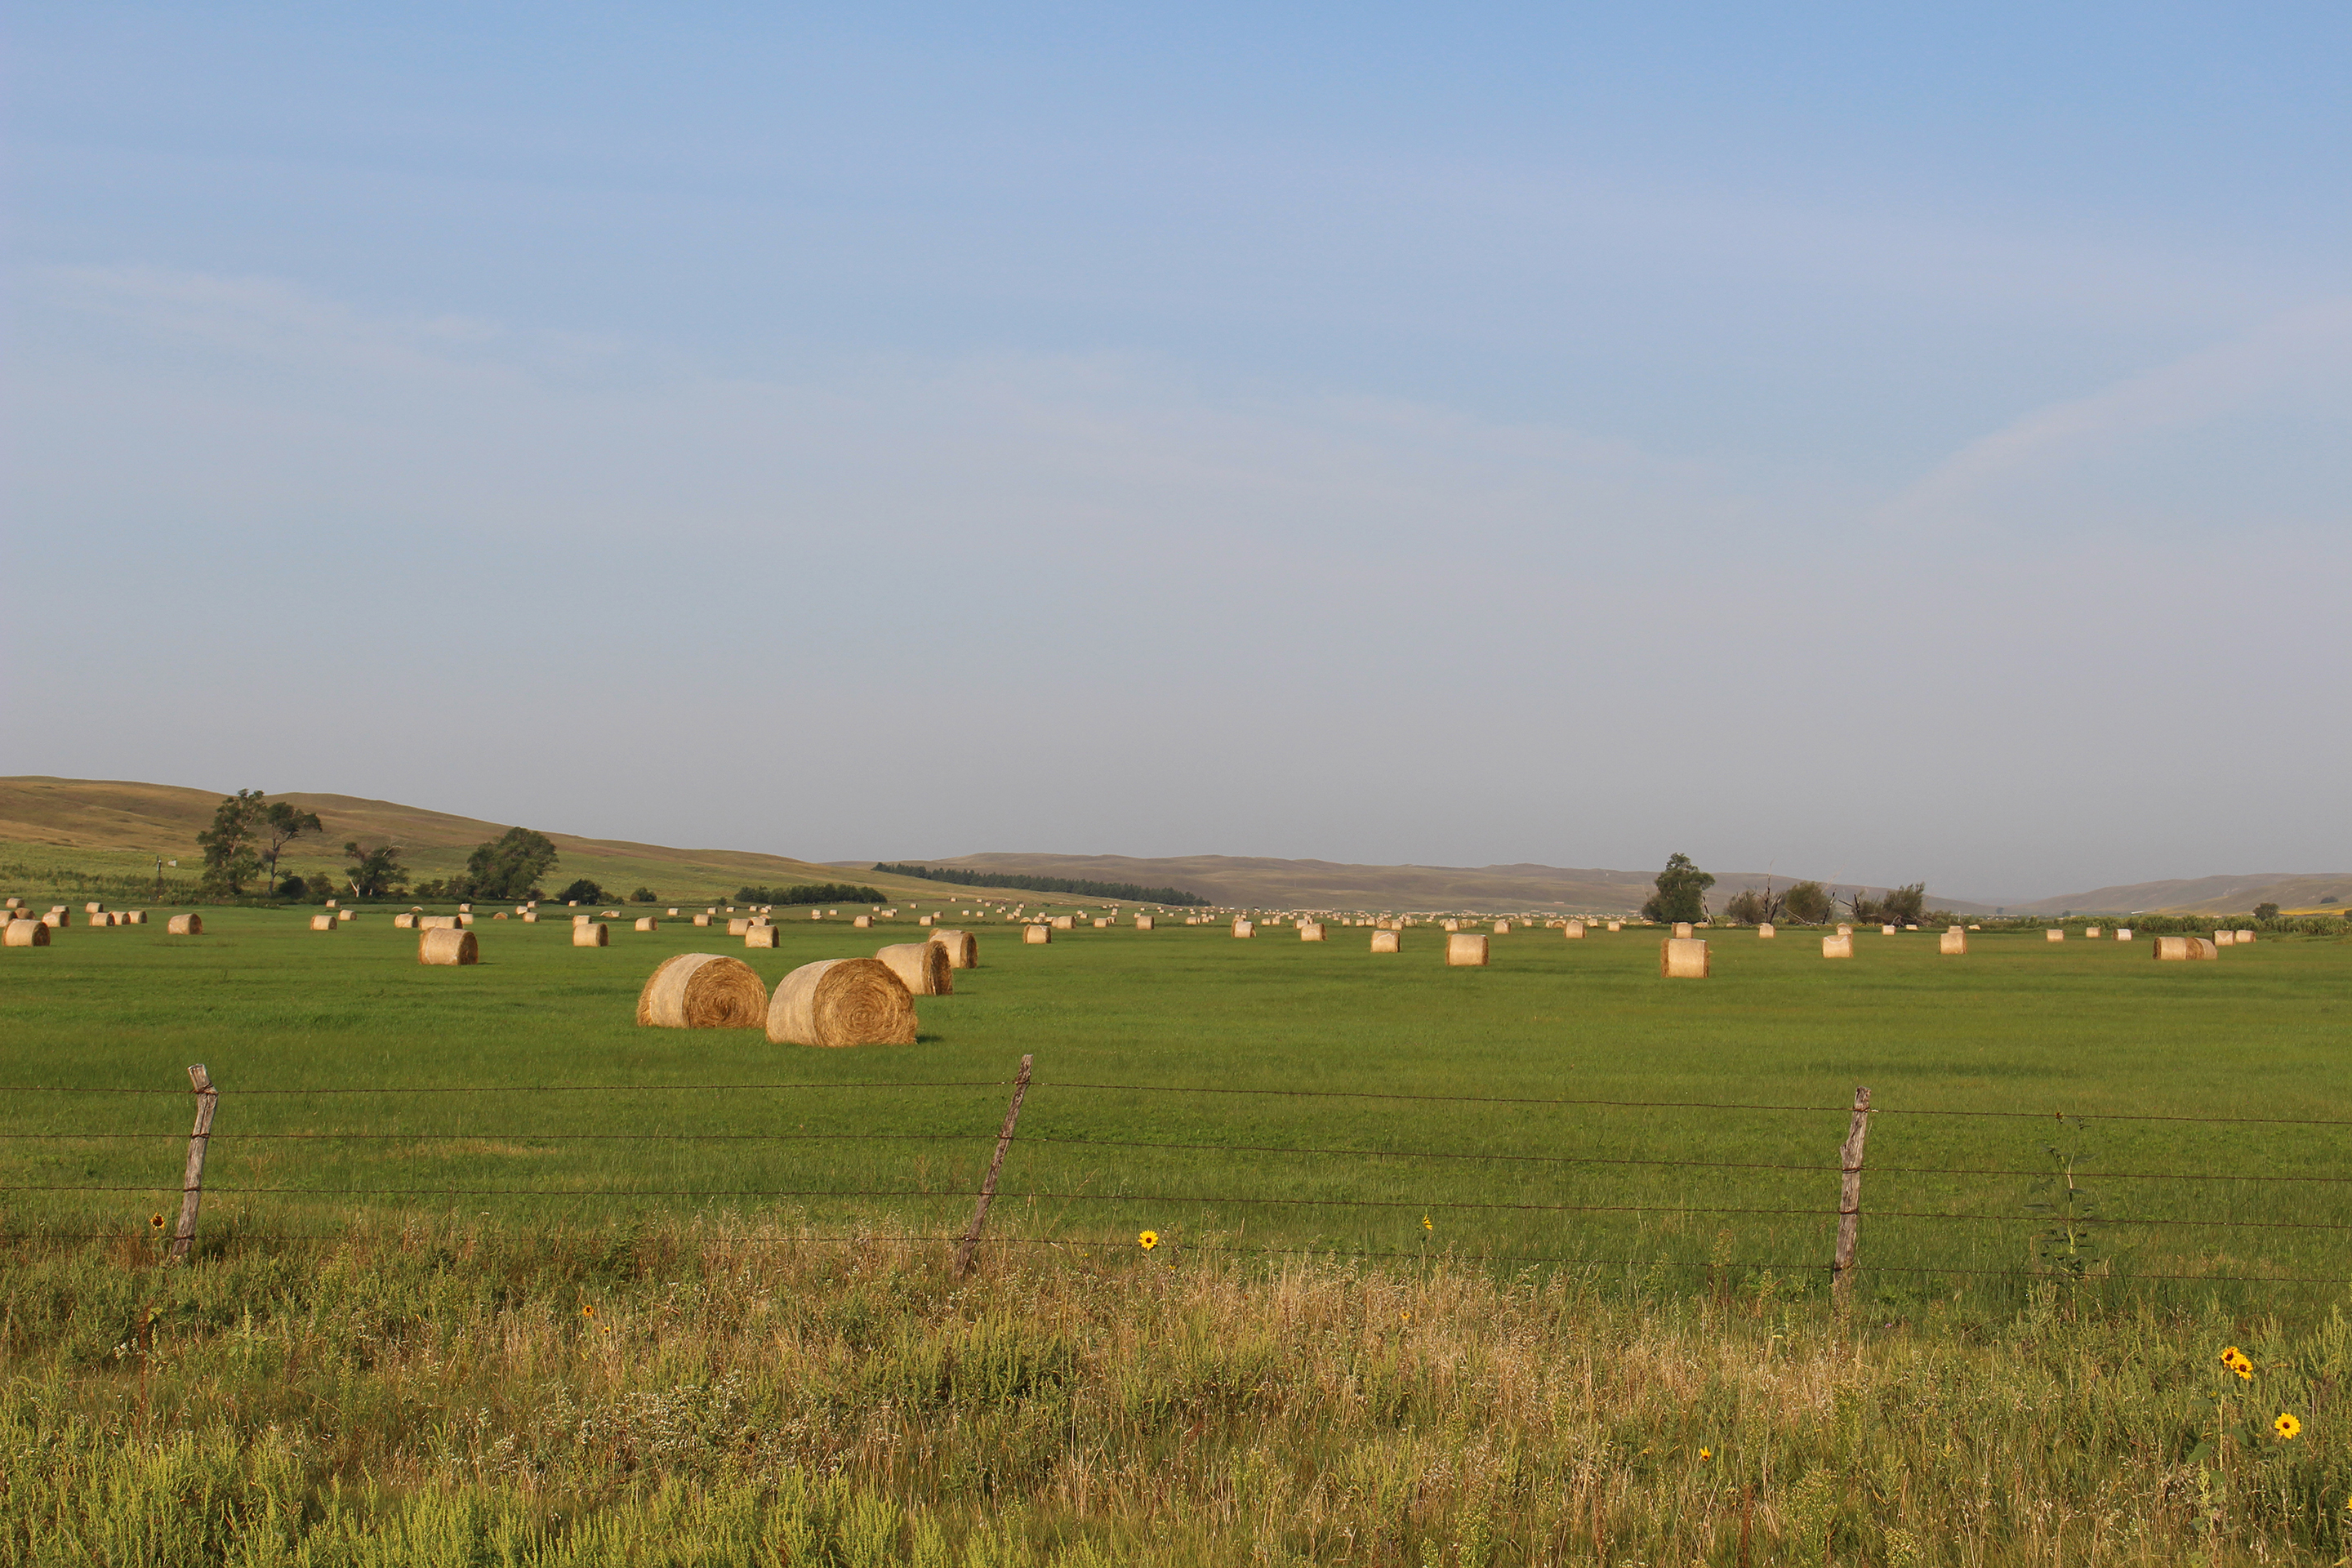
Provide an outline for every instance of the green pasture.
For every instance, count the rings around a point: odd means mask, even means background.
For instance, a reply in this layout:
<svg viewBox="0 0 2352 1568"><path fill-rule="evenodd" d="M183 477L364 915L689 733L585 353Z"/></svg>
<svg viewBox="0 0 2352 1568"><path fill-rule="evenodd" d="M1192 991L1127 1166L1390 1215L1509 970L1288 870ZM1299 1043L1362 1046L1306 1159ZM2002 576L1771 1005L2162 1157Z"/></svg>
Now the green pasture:
<svg viewBox="0 0 2352 1568"><path fill-rule="evenodd" d="M1837 1152L1856 1084L1874 1091L1862 1244L1864 1292L1898 1302L1963 1292L2022 1298L2034 1182L2048 1143L2085 1150L2079 1178L2099 1202L2094 1289L2180 1300L2339 1301L2343 1287L2210 1283L2226 1275L2352 1276L2352 942L2271 940L2206 963L2155 964L2147 945L1977 932L1966 958L1939 957L1935 931L1858 935L1854 960L1822 961L1815 934L1716 931L1710 980L1661 980L1656 931L1498 936L1487 969L1447 969L1440 931L1413 927L1398 956L1371 955L1366 929L1333 924L1320 945L1277 927L1237 942L1222 926L1081 929L1028 947L1012 924L976 919L982 967L957 974L954 996L921 999L918 1045L833 1051L769 1045L760 1033L637 1028L635 994L661 958L689 950L736 953L772 984L795 965L924 936L908 915L873 928L781 918L782 947L762 951L680 920L577 950L562 912L537 925L482 920L478 966L425 969L383 908L329 935L309 930L309 910L206 910L202 937L72 926L49 949L0 951L0 1216L10 1234L152 1236L150 1215L173 1210L190 1110L184 1068L204 1061L223 1090L202 1228L209 1249L336 1232L357 1210L531 1225L614 1225L701 1213L792 1224L814 1236L945 1236L961 1226L1020 1057L1036 1066L991 1229L1008 1247L1128 1248L1149 1228L1171 1249L1285 1249L1597 1262L1723 1290L1818 1292L1834 1222ZM1796 1108L1728 1110L1611 1105L1612 1100ZM2242 1124L2129 1117L2272 1118Z"/></svg>

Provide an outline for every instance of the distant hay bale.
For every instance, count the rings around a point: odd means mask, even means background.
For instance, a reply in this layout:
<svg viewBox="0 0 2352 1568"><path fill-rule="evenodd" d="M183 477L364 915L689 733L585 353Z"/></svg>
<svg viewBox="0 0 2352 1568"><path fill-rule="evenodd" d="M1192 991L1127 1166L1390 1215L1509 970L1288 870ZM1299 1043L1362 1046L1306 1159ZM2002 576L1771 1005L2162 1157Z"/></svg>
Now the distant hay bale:
<svg viewBox="0 0 2352 1568"><path fill-rule="evenodd" d="M0 944L8 947L47 947L52 945L51 928L40 921L28 918L13 918L6 921L4 931L0 931Z"/></svg>
<svg viewBox="0 0 2352 1568"><path fill-rule="evenodd" d="M1097 917L1093 920L1092 924L1095 929L1108 929L1112 922L1108 917Z"/></svg>
<svg viewBox="0 0 2352 1568"><path fill-rule="evenodd" d="M143 925L148 923L148 911L142 910L129 911L123 916L124 923L135 925Z"/></svg>
<svg viewBox="0 0 2352 1568"><path fill-rule="evenodd" d="M856 929L870 929L873 921L869 915L861 914L853 918L853 926ZM1067 929L1066 924L1062 929Z"/></svg>
<svg viewBox="0 0 2352 1568"><path fill-rule="evenodd" d="M666 917L674 918L680 916L680 910L677 907L669 907L666 909Z"/></svg>
<svg viewBox="0 0 2352 1568"><path fill-rule="evenodd" d="M5 899L5 904L0 904L0 908L4 908L8 910L17 910L25 908L24 901L20 897L11 896Z"/></svg>
<svg viewBox="0 0 2352 1568"><path fill-rule="evenodd" d="M526 912L520 917L520 921L525 923L538 923L540 917L536 910L530 910Z"/></svg>
<svg viewBox="0 0 2352 1568"><path fill-rule="evenodd" d="M430 965L464 965L478 963L478 939L473 931L454 927L421 930L418 943L418 963Z"/></svg>
<svg viewBox="0 0 2352 1568"><path fill-rule="evenodd" d="M2045 931L2045 940L2049 942L2063 942L2066 934L2062 928L2051 928Z"/></svg>
<svg viewBox="0 0 2352 1568"><path fill-rule="evenodd" d="M1622 929L1623 921L1611 921L1606 923L1606 930L1611 932L1620 932Z"/></svg>
<svg viewBox="0 0 2352 1568"><path fill-rule="evenodd" d="M2158 936L2154 941L2154 957L2160 962L2212 960L2218 959L2218 945L2211 942L2201 938L2183 936Z"/></svg>
<svg viewBox="0 0 2352 1568"><path fill-rule="evenodd" d="M1852 959L1854 952L1852 934L1848 931L1833 935L1824 935L1822 939L1822 956L1826 959Z"/></svg>
<svg viewBox="0 0 2352 1568"><path fill-rule="evenodd" d="M1147 915L1134 916L1133 926L1136 931L1149 931L1155 929L1154 917Z"/></svg>
<svg viewBox="0 0 2352 1568"><path fill-rule="evenodd" d="M959 929L935 928L929 940L946 952L951 969L970 969L977 966L977 941L971 933Z"/></svg>
<svg viewBox="0 0 2352 1568"><path fill-rule="evenodd" d="M1249 921L1236 918L1232 923L1231 935L1238 939L1247 939L1255 936L1255 923Z"/></svg>
<svg viewBox="0 0 2352 1568"><path fill-rule="evenodd" d="M469 928L475 923L476 918L472 913L460 913L455 917L456 924L461 929Z"/></svg>
<svg viewBox="0 0 2352 1568"><path fill-rule="evenodd" d="M1506 920L1499 920L1493 922L1493 933L1496 935L1505 935L1509 934L1511 928L1510 922Z"/></svg>
<svg viewBox="0 0 2352 1568"><path fill-rule="evenodd" d="M1489 960L1489 938L1485 934L1458 932L1449 936L1446 950L1446 963L1450 966L1487 966Z"/></svg>
<svg viewBox="0 0 2352 1568"><path fill-rule="evenodd" d="M1373 931L1370 937L1370 952L1374 953L1394 953L1400 952L1401 936L1396 931L1381 929Z"/></svg>
<svg viewBox="0 0 2352 1568"><path fill-rule="evenodd" d="M166 924L167 934L179 935L192 935L202 934L203 923L200 915L192 913L171 916Z"/></svg>
<svg viewBox="0 0 2352 1568"><path fill-rule="evenodd" d="M2216 946L2233 945L2236 940L2234 930L2217 930L2212 933L2211 940ZM93 921L93 924L98 922Z"/></svg>
<svg viewBox="0 0 2352 1568"><path fill-rule="evenodd" d="M1757 930L1757 933L1759 939L1777 939L1777 927L1772 922L1759 922Z"/></svg>
<svg viewBox="0 0 2352 1568"><path fill-rule="evenodd" d="M1685 937L1671 937L1661 942L1659 973L1664 978L1708 978L1710 970L1710 952L1708 941L1702 939Z"/></svg>
<svg viewBox="0 0 2352 1568"><path fill-rule="evenodd" d="M457 912L462 913L472 912L472 905L468 902L461 902L457 907ZM330 900L331 905L333 900Z"/></svg>
<svg viewBox="0 0 2352 1568"><path fill-rule="evenodd" d="M356 920L356 912L350 910L342 910L338 911L338 921L344 922L349 922Z"/></svg>
<svg viewBox="0 0 2352 1568"><path fill-rule="evenodd" d="M619 910L600 910L599 918L609 921L622 918Z"/></svg>
<svg viewBox="0 0 2352 1568"><path fill-rule="evenodd" d="M770 1042L833 1048L873 1045L911 1045L916 1041L917 1017L912 994L887 964L875 959L824 960L797 968L780 982L769 1004L765 1029Z"/></svg>
<svg viewBox="0 0 2352 1568"><path fill-rule="evenodd" d="M1891 936L1896 934L1898 927L1892 924L1881 924L1881 934L1885 936Z"/></svg>
<svg viewBox="0 0 2352 1568"><path fill-rule="evenodd" d="M421 930L452 930L460 929L457 915L448 915L419 914L415 919L416 927Z"/></svg>
<svg viewBox="0 0 2352 1568"><path fill-rule="evenodd" d="M2237 944L2251 944L2255 941L2257 932L2250 929L2240 928L2235 933ZM143 920L143 916L139 917Z"/></svg>
<svg viewBox="0 0 2352 1568"><path fill-rule="evenodd" d="M102 902L86 902L83 911L87 914L96 914L103 911L105 907Z"/></svg>
<svg viewBox="0 0 2352 1568"><path fill-rule="evenodd" d="M1024 929L1024 941L1025 944L1038 945L1050 943L1052 937L1052 928L1044 924L1026 924Z"/></svg>
<svg viewBox="0 0 2352 1568"><path fill-rule="evenodd" d="M1075 921L1073 917L1066 915L1053 917L1050 923L1053 929L1058 931L1074 930Z"/></svg>
<svg viewBox="0 0 2352 1568"><path fill-rule="evenodd" d="M1453 919L1448 919L1443 921L1443 930L1449 933L1457 932L1460 929L1460 921Z"/></svg>
<svg viewBox="0 0 2352 1568"><path fill-rule="evenodd" d="M1585 921L1568 921L1562 927L1564 940L1583 940L1586 934Z"/></svg>
<svg viewBox="0 0 2352 1568"><path fill-rule="evenodd" d="M761 1027L767 1016L768 992L755 971L740 960L719 954L683 953L663 961L647 979L637 1001L635 1021L640 1026L680 1028Z"/></svg>
<svg viewBox="0 0 2352 1568"><path fill-rule="evenodd" d="M653 917L638 917L634 923L634 930L638 932L651 932L658 930L658 921Z"/></svg>
<svg viewBox="0 0 2352 1568"><path fill-rule="evenodd" d="M729 919L727 924L727 931L730 936L740 937L746 934L753 922L747 918L738 917Z"/></svg>
<svg viewBox="0 0 2352 1568"><path fill-rule="evenodd" d="M1301 921L1297 928L1301 942L1321 942L1326 940L1324 925L1318 921Z"/></svg>
<svg viewBox="0 0 2352 1568"><path fill-rule="evenodd" d="M887 966L913 995L944 995L952 994L951 969L946 952L937 943L923 942L886 946L877 951L876 958Z"/></svg>
<svg viewBox="0 0 2352 1568"><path fill-rule="evenodd" d="M41 923L54 930L69 928L71 920L70 912L60 910L47 911L41 918Z"/></svg>
<svg viewBox="0 0 2352 1568"><path fill-rule="evenodd" d="M571 917L572 925L577 926L590 923L593 919L591 915L583 914Z"/></svg>
<svg viewBox="0 0 2352 1568"><path fill-rule="evenodd" d="M321 913L311 917L309 928L315 931L331 931L336 930L339 923L333 915Z"/></svg>
<svg viewBox="0 0 2352 1568"><path fill-rule="evenodd" d="M774 949L781 946L780 928L767 922L754 922L743 931L743 940L747 948Z"/></svg>
<svg viewBox="0 0 2352 1568"><path fill-rule="evenodd" d="M1968 950L1967 935L1964 931L1955 929L1941 933L1939 939L1939 953L1945 955L1965 955Z"/></svg>
<svg viewBox="0 0 2352 1568"><path fill-rule="evenodd" d="M918 918L918 925L926 928L932 926L934 922L933 917L929 915L924 915Z"/></svg>
<svg viewBox="0 0 2352 1568"><path fill-rule="evenodd" d="M711 925L714 917L708 913L699 913L690 918L694 926L699 928L707 928Z"/></svg>
<svg viewBox="0 0 2352 1568"><path fill-rule="evenodd" d="M1694 940L1694 925L1690 922L1678 922L1674 923L1672 930L1672 940Z"/></svg>
<svg viewBox="0 0 2352 1568"><path fill-rule="evenodd" d="M495 913L491 918L495 921L507 921L512 918L508 911L501 910Z"/></svg>
<svg viewBox="0 0 2352 1568"><path fill-rule="evenodd" d="M2102 936L2103 927L2096 925L2086 926L2084 934L2087 940L2097 940Z"/></svg>
<svg viewBox="0 0 2352 1568"><path fill-rule="evenodd" d="M1853 930L1853 926L1849 924L1839 924L1836 929L1836 934L1840 936L1852 936Z"/></svg>
<svg viewBox="0 0 2352 1568"><path fill-rule="evenodd" d="M605 947L609 945L608 927L597 921L573 926L572 942L574 947Z"/></svg>

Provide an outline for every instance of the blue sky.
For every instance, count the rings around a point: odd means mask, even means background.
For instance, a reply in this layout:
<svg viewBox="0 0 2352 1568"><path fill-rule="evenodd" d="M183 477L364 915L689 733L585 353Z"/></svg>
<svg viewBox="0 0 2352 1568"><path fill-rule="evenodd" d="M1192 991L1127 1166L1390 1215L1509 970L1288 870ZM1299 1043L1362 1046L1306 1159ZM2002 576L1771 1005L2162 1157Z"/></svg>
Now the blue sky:
<svg viewBox="0 0 2352 1568"><path fill-rule="evenodd" d="M2339 88L2352 15L2336 7L1629 8L1143 8L137 7L26 7L8 33L8 510L0 611L22 651L5 686L0 770L359 793L562 829L832 858L1022 849L1645 867L1667 854L2017 900L2128 879L2347 865L2344 656L2352 623L2352 110Z"/></svg>

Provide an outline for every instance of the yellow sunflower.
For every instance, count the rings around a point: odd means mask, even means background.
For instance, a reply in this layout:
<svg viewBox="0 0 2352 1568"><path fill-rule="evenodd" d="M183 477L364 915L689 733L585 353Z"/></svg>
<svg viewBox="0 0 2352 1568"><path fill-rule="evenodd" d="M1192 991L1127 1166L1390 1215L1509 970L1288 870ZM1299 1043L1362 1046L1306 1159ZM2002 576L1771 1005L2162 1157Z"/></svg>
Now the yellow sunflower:
<svg viewBox="0 0 2352 1568"><path fill-rule="evenodd" d="M158 1212L151 1216L151 1226L154 1228L160 1230L165 1226L165 1216Z"/></svg>
<svg viewBox="0 0 2352 1568"><path fill-rule="evenodd" d="M1159 1244L1159 1237L1156 1232L1148 1229L1139 1233L1138 1239L1138 1246L1147 1252L1155 1248Z"/></svg>
<svg viewBox="0 0 2352 1568"><path fill-rule="evenodd" d="M2282 1440L2293 1440L2298 1436L2302 1428L2298 1418L2292 1414L2281 1413L2273 1423L2273 1429Z"/></svg>
<svg viewBox="0 0 2352 1568"><path fill-rule="evenodd" d="M1711 1448L1702 1447L1698 1451L1698 1460L1703 1463L1712 1461L1713 1456Z"/></svg>

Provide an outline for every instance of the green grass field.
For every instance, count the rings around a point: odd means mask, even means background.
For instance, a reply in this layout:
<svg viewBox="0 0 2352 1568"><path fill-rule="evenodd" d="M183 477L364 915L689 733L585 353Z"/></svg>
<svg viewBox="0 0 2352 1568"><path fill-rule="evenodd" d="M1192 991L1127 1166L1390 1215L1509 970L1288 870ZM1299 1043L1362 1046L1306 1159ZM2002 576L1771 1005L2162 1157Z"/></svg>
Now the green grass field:
<svg viewBox="0 0 2352 1568"><path fill-rule="evenodd" d="M863 932L842 921L784 921L782 949L757 951L681 921L574 950L565 923L481 922L478 967L424 969L383 910L326 935L299 911L214 910L194 940L145 928L61 931L54 948L0 953L0 1045L14 1084L165 1094L14 1093L0 1109L9 1229L136 1232L175 1194L187 1120L184 1066L203 1060L225 1092L207 1179L205 1237L328 1232L362 1208L542 1226L709 1212L839 1234L943 1235L961 1226L1020 1055L1035 1057L1033 1086L991 1228L1009 1244L1128 1245L1147 1227L1173 1246L1674 1264L1693 1286L1723 1276L1801 1292L1822 1284L1853 1088L1874 1091L1862 1250L1864 1291L1895 1304L1955 1292L2021 1300L2035 1182L2050 1142L2088 1150L2080 1178L2097 1194L2102 1265L2143 1299L2332 1302L2340 1288L2221 1285L2160 1276L2347 1276L2350 942L2281 939L2197 964L2154 964L2145 945L1978 933L1966 958L1940 958L1933 932L1858 936L1855 960L1823 962L1813 935L1716 932L1712 979L1667 983L1655 974L1656 932L1496 937L1490 968L1446 969L1440 932L1414 927L1399 956L1370 955L1363 929L1335 925L1322 945L1272 928L1244 942L1215 927L1074 931L1040 948L981 921L982 963L950 997L922 999L918 1045L830 1052L770 1045L756 1032L643 1030L631 1021L635 991L660 958L683 950L740 952L771 985L794 965L920 936L910 917ZM1710 1110L1532 1102L1633 1100L1811 1108ZM2134 1116L2281 1118L2274 1123L2133 1121ZM617 1091L428 1093L557 1085Z"/></svg>

